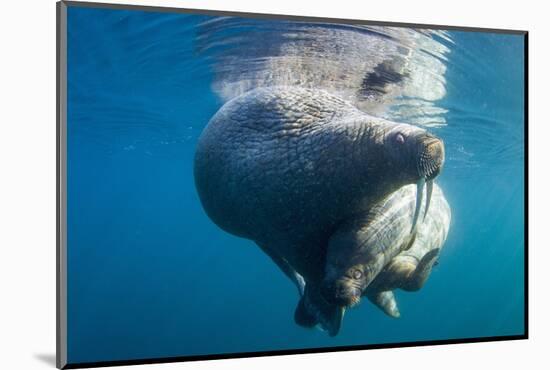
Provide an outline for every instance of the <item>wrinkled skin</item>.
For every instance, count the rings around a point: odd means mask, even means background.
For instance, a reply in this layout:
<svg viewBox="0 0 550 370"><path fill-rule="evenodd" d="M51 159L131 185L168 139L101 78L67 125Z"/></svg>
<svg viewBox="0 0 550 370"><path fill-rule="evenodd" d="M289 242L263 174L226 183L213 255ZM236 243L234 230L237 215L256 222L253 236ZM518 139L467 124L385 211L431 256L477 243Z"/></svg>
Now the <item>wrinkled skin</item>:
<svg viewBox="0 0 550 370"><path fill-rule="evenodd" d="M400 284L402 280L407 280L401 277L413 272L418 263L417 258L432 249L434 245L440 247L446 238L450 220L450 209L439 187L434 185L431 207L425 218L418 226L415 232L411 233L413 218L417 196L417 188L409 185L401 188L370 209L367 213L350 221L344 225L330 238L327 255L325 276L322 286L322 293L326 300L337 305L352 306L357 303L367 287L376 279L384 269L388 275L383 281L379 280L378 285L391 287ZM418 283L410 283L410 287L402 285L409 290L414 290L414 286L421 285L422 277L417 277ZM393 259L400 254L399 258Z"/></svg>
<svg viewBox="0 0 550 370"><path fill-rule="evenodd" d="M363 219L367 221L363 226L356 229L357 233L347 236L347 244L330 244L327 259L327 275L325 283L330 285L337 281L344 286L343 291L359 298L346 300L343 305L339 305L332 296L327 299L326 292L309 291L308 287L301 288L305 293L302 302L298 305L297 314L303 321L311 326L318 324L332 335L336 334L341 324L342 306L350 306L358 303L360 296L365 296L387 314L393 317L399 317L400 313L393 293L394 288L410 291L416 291L422 288L429 276L447 237L451 219L450 208L440 188L436 184L433 191L432 204L424 220L419 223L412 240L409 233L416 195L416 189L409 185L398 190L374 207ZM362 271L368 271L375 277L369 279L368 274L364 274L358 279L353 279L356 268ZM349 243L349 238L355 238L355 243ZM341 236L334 236L340 241ZM334 294L331 290L328 294Z"/></svg>
<svg viewBox="0 0 550 370"><path fill-rule="evenodd" d="M325 274L325 258L329 241L339 228L367 211L386 196L404 185L433 180L442 169L444 158L443 143L425 130L411 125L394 123L365 114L343 100L320 90L287 87L255 89L228 102L214 115L200 137L196 151L194 172L196 185L200 199L207 214L219 227L232 234L253 240L268 254L287 276L296 282L295 272L302 276L307 287L318 289Z"/></svg>
<svg viewBox="0 0 550 370"><path fill-rule="evenodd" d="M402 252L390 261L363 294L387 314L393 317L399 317L400 315L392 290L399 289L407 291L418 291L423 287L431 273L432 268L436 264L446 239L449 230L451 219L451 213L450 208L441 190L436 186L434 190L432 204L425 220L419 225L414 242L410 248Z"/></svg>

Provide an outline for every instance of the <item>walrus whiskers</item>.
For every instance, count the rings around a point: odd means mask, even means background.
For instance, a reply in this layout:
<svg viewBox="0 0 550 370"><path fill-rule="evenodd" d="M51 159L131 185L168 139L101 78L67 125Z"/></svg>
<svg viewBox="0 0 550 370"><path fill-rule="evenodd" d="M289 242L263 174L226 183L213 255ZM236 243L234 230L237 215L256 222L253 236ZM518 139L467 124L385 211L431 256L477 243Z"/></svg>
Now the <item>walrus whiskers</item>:
<svg viewBox="0 0 550 370"><path fill-rule="evenodd" d="M417 192L415 208L411 230L411 233L416 230L419 214L422 206L424 185L427 185L426 205L424 212L423 220L425 219L428 212L431 200L433 188L433 180L438 174L444 162L444 147L437 141L430 141L419 156L419 160L417 166L420 177L417 182Z"/></svg>

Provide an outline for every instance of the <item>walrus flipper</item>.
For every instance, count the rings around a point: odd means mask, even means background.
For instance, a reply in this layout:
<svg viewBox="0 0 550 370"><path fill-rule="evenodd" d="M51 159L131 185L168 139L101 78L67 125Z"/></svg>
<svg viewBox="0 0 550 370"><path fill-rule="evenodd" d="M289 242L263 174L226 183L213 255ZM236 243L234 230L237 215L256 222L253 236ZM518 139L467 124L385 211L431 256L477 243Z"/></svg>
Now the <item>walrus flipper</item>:
<svg viewBox="0 0 550 370"><path fill-rule="evenodd" d="M345 308L327 303L319 294L319 290L308 285L307 284L304 294L295 311L295 322L299 325L305 327L313 327L317 325L323 330L327 331L330 336L335 336L339 333L345 311Z"/></svg>
<svg viewBox="0 0 550 370"><path fill-rule="evenodd" d="M271 259L288 278L294 283L298 290L300 296L304 296L305 286L305 281L302 276L293 269L285 259L281 257L276 253L273 252L268 248L258 244L260 247Z"/></svg>
<svg viewBox="0 0 550 370"><path fill-rule="evenodd" d="M385 313L389 316L395 318L399 318L400 314L394 294L391 290L385 291L372 291L368 290L367 295L368 299Z"/></svg>
<svg viewBox="0 0 550 370"><path fill-rule="evenodd" d="M416 291L422 288L427 280L431 272L433 266L437 259L439 255L440 249L438 248L430 251L424 255L418 264L414 272L410 277L403 287L404 290L412 291Z"/></svg>

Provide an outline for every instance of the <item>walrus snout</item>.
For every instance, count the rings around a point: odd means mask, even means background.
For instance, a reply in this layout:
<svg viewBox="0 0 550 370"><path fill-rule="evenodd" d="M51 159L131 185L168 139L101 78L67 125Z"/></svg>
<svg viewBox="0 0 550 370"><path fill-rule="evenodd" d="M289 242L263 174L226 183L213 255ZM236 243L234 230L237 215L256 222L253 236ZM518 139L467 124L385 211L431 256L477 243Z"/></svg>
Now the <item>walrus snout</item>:
<svg viewBox="0 0 550 370"><path fill-rule="evenodd" d="M419 152L417 166L419 176L424 178L427 181L433 180L440 173L444 163L445 155L444 145L442 140L430 134L426 134L425 138L420 140L421 146Z"/></svg>
<svg viewBox="0 0 550 370"><path fill-rule="evenodd" d="M415 231L423 199L424 185L426 185L427 191L425 211L424 212L424 220L429 210L433 188L433 181L440 173L444 164L445 154L444 145L442 140L427 132L424 137L419 140L420 146L417 159L417 166L419 178L417 182L417 193L415 209L412 224L411 232Z"/></svg>
<svg viewBox="0 0 550 370"><path fill-rule="evenodd" d="M344 307L351 307L357 305L360 301L362 293L361 289L355 286L348 281L339 280L335 282L325 283L321 288L321 294L328 303Z"/></svg>

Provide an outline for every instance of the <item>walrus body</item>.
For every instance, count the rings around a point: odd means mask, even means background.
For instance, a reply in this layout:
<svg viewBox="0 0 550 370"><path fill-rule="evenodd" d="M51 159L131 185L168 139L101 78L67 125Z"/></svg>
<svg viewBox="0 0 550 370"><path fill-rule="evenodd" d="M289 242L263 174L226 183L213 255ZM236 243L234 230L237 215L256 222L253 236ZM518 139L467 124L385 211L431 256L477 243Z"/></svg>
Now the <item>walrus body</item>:
<svg viewBox="0 0 550 370"><path fill-rule="evenodd" d="M391 290L399 288L408 291L416 291L422 288L430 274L432 266L436 261L447 237L451 220L451 210L439 186L434 186L434 190L431 207L422 223L417 228L415 239L410 248L401 252L389 262L372 283L371 287L381 290ZM411 212L411 203L416 192L414 187L406 186L395 193L403 200L409 199L409 205L402 208L404 212ZM406 222L402 222L402 227L407 227ZM408 216L404 216L405 221Z"/></svg>
<svg viewBox="0 0 550 370"><path fill-rule="evenodd" d="M376 280L379 286L389 288L402 287L411 291L422 285L426 277L424 273L417 276L412 276L418 264L418 258L423 256L435 247L440 248L446 238L450 221L450 209L439 186L433 185L431 206L427 212L422 208L420 213L426 215L411 234L413 218L416 206L417 188L413 186L404 186L393 193L374 206L366 213L347 222L330 238L326 261L326 268L323 286L326 299L340 305L354 305L364 291ZM385 277L378 275L384 270Z"/></svg>
<svg viewBox="0 0 550 370"><path fill-rule="evenodd" d="M357 293L349 294L351 301L334 302L335 293L330 289L328 293L321 294L313 288L307 287L300 289L305 292L297 310L297 316L305 327L319 324L333 335L339 330L339 323L334 321L334 317L338 312L338 306L350 306L358 303L358 295L366 296L387 314L397 318L400 314L392 291L397 288L409 291L419 290L426 281L447 237L451 219L450 208L441 190L436 184L433 188L432 204L424 219L418 225L413 234L410 233L417 195L415 186L408 185L399 189L371 208L370 211L341 228L330 240L324 284L340 286L344 297L350 289L359 289ZM362 273L356 275L357 270Z"/></svg>
<svg viewBox="0 0 550 370"><path fill-rule="evenodd" d="M370 301L379 307L387 314L393 317L399 317L400 313L392 290L399 289L410 291L416 291L422 288L430 275L433 265L437 260L445 242L449 230L451 219L451 213L450 208L439 186L435 186L432 198L432 204L425 218L418 226L414 240L408 249L404 249L387 263L365 291L363 295L368 297ZM393 224L395 229L407 230L409 226L408 221L411 215L416 189L411 186L405 186L391 195L392 201L401 204L401 208L395 208L396 215L401 213L401 221ZM401 246L406 244L402 241Z"/></svg>
<svg viewBox="0 0 550 370"><path fill-rule="evenodd" d="M218 226L232 234L254 240L288 274L293 268L308 282L319 281L324 274L325 253L329 239L343 222L363 213L386 196L404 185L433 179L439 172L443 163L443 145L441 141L418 127L386 121L365 114L343 100L320 90L287 87L257 88L228 102L213 117L200 137L195 158L195 182L203 206L209 216Z"/></svg>

